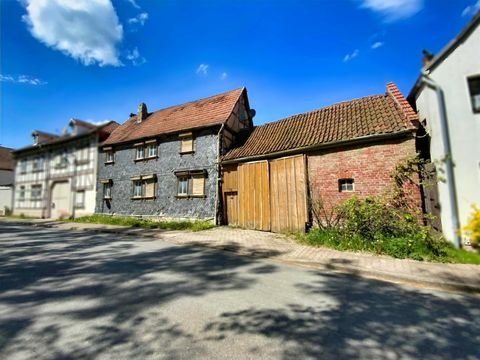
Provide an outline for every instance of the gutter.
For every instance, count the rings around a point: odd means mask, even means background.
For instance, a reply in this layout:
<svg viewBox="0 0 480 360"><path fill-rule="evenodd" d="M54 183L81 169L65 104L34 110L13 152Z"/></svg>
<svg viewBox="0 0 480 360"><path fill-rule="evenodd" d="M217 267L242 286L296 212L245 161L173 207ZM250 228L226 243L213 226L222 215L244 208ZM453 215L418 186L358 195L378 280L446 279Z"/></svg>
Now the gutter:
<svg viewBox="0 0 480 360"><path fill-rule="evenodd" d="M400 138L415 131L412 129L410 130L404 130L393 133L370 135L347 140L343 140L327 143L316 144L307 146L301 148L289 149L270 153L244 157L240 158L225 160L220 163L226 165L249 161L260 160L290 155L319 150L327 149L340 146L352 145L356 145L383 140Z"/></svg>
<svg viewBox="0 0 480 360"><path fill-rule="evenodd" d="M218 133L217 138L217 165L216 163L217 171L217 180L216 189L215 214L214 224L219 226L219 214L218 214L220 206L220 202L224 199L220 200L221 189L220 188L222 180L221 173L221 143L223 134L223 130L225 126L225 122L224 124L223 122Z"/></svg>
<svg viewBox="0 0 480 360"><path fill-rule="evenodd" d="M458 208L457 201L455 180L454 176L452 156L450 140L447 117L445 100L443 91L439 84L429 77L426 71L422 71L420 79L420 82L435 90L437 99L440 124L440 130L442 139L444 156L445 157L446 173L446 181L450 203L450 209L452 216L452 224L454 236L454 244L456 248L461 248L461 240L457 230L460 228L458 217Z"/></svg>

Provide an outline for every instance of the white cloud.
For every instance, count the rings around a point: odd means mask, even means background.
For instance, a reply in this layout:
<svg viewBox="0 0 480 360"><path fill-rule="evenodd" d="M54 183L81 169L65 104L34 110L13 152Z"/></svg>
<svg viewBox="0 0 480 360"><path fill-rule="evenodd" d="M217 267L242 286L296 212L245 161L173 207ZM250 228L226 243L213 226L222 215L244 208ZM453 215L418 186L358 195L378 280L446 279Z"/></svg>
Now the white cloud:
<svg viewBox="0 0 480 360"><path fill-rule="evenodd" d="M10 82L23 84L34 85L34 86L47 84L48 83L36 78L26 75L20 75L16 77L9 75L4 75L0 74L0 81L3 82Z"/></svg>
<svg viewBox="0 0 480 360"><path fill-rule="evenodd" d="M474 3L464 8L461 15L464 16L472 16L476 14L480 9L480 0L478 0Z"/></svg>
<svg viewBox="0 0 480 360"><path fill-rule="evenodd" d="M221 75L221 80L223 80L227 79L228 75L227 72L223 72Z"/></svg>
<svg viewBox="0 0 480 360"><path fill-rule="evenodd" d="M127 1L134 7L137 9L141 9L141 7L137 4L135 0L125 0Z"/></svg>
<svg viewBox="0 0 480 360"><path fill-rule="evenodd" d="M143 12L132 18L128 19L128 23L131 24L138 24L143 26L148 18L148 13L144 12Z"/></svg>
<svg viewBox="0 0 480 360"><path fill-rule="evenodd" d="M385 21L390 22L410 17L414 15L423 8L423 0L361 0L361 6L381 14L384 18Z"/></svg>
<svg viewBox="0 0 480 360"><path fill-rule="evenodd" d="M197 74L205 76L208 74L208 69L209 65L207 64L203 64L203 63L199 65L196 71Z"/></svg>
<svg viewBox="0 0 480 360"><path fill-rule="evenodd" d="M383 42L379 41L376 42L371 45L372 50L373 49L376 49L381 47L385 44Z"/></svg>
<svg viewBox="0 0 480 360"><path fill-rule="evenodd" d="M28 13L22 17L27 24L32 35L37 39L52 48L60 51L86 65L97 64L101 66L109 65L118 66L122 65L116 45L123 39L123 28L119 21L116 13L110 0L23 0Z"/></svg>
<svg viewBox="0 0 480 360"><path fill-rule="evenodd" d="M140 54L137 47L132 50L127 52L126 58L134 65L137 66L144 64L146 61L146 59L142 56Z"/></svg>
<svg viewBox="0 0 480 360"><path fill-rule="evenodd" d="M343 59L343 62L347 62L355 58L359 55L359 50L357 49L355 49L352 53L345 55Z"/></svg>

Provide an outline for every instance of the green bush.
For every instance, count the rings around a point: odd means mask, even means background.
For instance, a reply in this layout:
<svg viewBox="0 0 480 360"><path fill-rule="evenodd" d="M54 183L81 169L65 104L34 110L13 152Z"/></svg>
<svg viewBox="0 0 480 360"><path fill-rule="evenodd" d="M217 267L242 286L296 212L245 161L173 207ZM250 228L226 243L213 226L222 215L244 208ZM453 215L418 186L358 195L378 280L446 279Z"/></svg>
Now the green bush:
<svg viewBox="0 0 480 360"><path fill-rule="evenodd" d="M372 197L364 199L360 199L353 197L341 204L336 210L341 216L342 221L336 226L316 228L311 231L301 239L306 244L316 246L326 246L341 250L365 251L388 255L397 258L408 258L418 260L431 260L445 262L451 262L480 263L480 254L472 254L456 249L449 243L432 233L428 227L422 225L419 221L419 217L390 204L380 197Z"/></svg>

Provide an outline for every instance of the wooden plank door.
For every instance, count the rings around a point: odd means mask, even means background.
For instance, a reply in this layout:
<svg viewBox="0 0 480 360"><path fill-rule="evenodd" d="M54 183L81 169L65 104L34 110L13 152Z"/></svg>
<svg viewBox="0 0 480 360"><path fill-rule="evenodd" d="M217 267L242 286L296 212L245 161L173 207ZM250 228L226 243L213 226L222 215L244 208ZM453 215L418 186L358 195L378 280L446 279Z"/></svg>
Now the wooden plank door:
<svg viewBox="0 0 480 360"><path fill-rule="evenodd" d="M282 232L305 231L305 225L308 220L307 201L307 187L305 159L304 155L300 155L273 160L270 163L270 191L271 225L271 230L275 232Z"/></svg>
<svg viewBox="0 0 480 360"><path fill-rule="evenodd" d="M238 219L239 225L246 228L266 231L270 231L270 212L269 169L268 161L259 161L257 162L245 163L238 166Z"/></svg>
<svg viewBox="0 0 480 360"><path fill-rule="evenodd" d="M235 190L231 192L225 192L224 195L225 216L225 220L227 225L238 225L238 194Z"/></svg>

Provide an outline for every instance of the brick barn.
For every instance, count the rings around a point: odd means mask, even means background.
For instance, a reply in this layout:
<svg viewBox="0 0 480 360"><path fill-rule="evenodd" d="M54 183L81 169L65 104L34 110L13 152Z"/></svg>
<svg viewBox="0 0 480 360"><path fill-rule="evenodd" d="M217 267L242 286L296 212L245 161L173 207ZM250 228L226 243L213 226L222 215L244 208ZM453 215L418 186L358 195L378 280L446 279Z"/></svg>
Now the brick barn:
<svg viewBox="0 0 480 360"><path fill-rule="evenodd" d="M326 204L333 206L352 196L364 197L383 194L392 182L391 173L398 162L416 154L415 137L418 122L417 115L394 84L388 83L386 93L339 103L313 111L296 115L257 127L239 137L236 144L222 158L223 223L254 229L279 232L292 231L304 231L312 221L309 197L320 196ZM419 189L413 189L416 207L421 208L421 198Z"/></svg>

